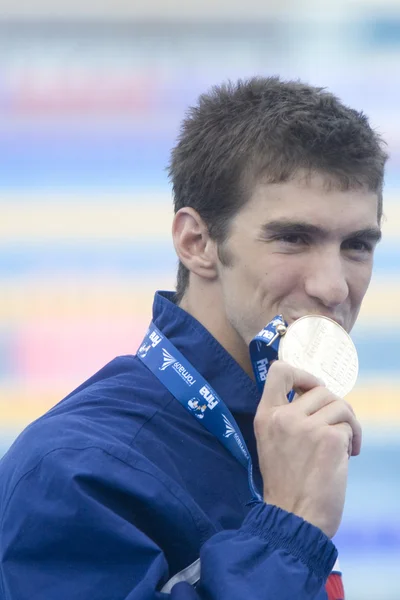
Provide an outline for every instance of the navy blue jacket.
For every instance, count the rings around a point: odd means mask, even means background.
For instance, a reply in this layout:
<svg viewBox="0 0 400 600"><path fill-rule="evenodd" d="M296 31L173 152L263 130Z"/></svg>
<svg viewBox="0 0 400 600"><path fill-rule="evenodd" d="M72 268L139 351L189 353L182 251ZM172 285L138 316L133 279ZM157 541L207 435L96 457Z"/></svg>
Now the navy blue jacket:
<svg viewBox="0 0 400 600"><path fill-rule="evenodd" d="M25 430L0 462L0 600L188 600L325 600L325 583L338 555L333 543L317 528L294 515L261 502L251 505L246 470L164 387L136 356L118 357ZM167 336L224 399L240 427L254 460L256 484L262 489L252 423L260 396L254 383L223 348L197 321L171 302L171 294L156 294L153 319L158 328Z"/></svg>

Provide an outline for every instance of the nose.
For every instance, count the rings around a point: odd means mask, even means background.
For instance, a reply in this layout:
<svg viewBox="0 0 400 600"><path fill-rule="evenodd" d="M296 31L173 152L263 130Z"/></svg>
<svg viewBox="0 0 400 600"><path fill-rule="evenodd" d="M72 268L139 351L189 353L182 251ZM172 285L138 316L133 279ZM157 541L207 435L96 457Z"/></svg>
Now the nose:
<svg viewBox="0 0 400 600"><path fill-rule="evenodd" d="M344 302L348 296L349 290L343 263L343 258L340 253L340 250L332 249L319 249L314 258L310 260L308 269L305 280L305 289L307 294L317 300L327 308L333 308Z"/></svg>

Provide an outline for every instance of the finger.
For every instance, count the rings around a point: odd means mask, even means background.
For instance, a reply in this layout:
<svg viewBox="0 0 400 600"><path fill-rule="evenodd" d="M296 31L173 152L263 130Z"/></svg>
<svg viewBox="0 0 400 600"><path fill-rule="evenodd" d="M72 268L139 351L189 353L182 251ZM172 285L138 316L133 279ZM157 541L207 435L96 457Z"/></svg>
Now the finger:
<svg viewBox="0 0 400 600"><path fill-rule="evenodd" d="M348 458L354 454L353 447L354 440L353 435L353 431L351 427L348 423L343 422L332 426L336 431L340 431L343 439L343 446L346 450Z"/></svg>
<svg viewBox="0 0 400 600"><path fill-rule="evenodd" d="M317 377L316 377L305 371L296 368L280 360L272 364L268 372L268 376L265 384L261 402L265 405L270 406L278 406L287 404L287 394L293 389L299 389L305 392L323 384Z"/></svg>
<svg viewBox="0 0 400 600"><path fill-rule="evenodd" d="M318 386L300 395L296 395L291 403L299 409L305 416L310 416L322 409L324 406L341 399L326 388L321 386Z"/></svg>
<svg viewBox="0 0 400 600"><path fill-rule="evenodd" d="M339 424L346 423L351 427L352 433L352 450L351 454L354 456L359 454L361 449L362 435L362 428L353 411L346 401L341 400L337 400L326 405L311 416L309 418L322 424L334 426Z"/></svg>

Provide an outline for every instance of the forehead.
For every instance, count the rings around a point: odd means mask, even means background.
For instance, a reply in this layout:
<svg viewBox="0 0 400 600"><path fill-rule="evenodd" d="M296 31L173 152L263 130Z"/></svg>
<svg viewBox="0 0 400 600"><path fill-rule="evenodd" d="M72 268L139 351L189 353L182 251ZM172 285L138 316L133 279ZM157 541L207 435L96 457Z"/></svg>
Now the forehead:
<svg viewBox="0 0 400 600"><path fill-rule="evenodd" d="M348 190L344 191L326 186L326 182L323 177L316 174L306 179L298 177L286 182L277 184L257 183L249 200L244 206L241 212L244 219L260 225L281 219L305 222L332 230L356 229L378 226L378 194L364 189Z"/></svg>

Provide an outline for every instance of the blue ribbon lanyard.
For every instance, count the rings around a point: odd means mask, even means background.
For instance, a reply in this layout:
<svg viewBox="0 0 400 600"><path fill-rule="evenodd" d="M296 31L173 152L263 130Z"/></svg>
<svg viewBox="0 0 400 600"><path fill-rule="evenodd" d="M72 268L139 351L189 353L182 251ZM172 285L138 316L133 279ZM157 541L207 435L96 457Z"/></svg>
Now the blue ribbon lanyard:
<svg viewBox="0 0 400 600"><path fill-rule="evenodd" d="M273 361L277 360L280 340L281 336L285 333L288 326L281 315L277 315L268 325L255 336L251 342L249 347L252 365L258 388L262 393L269 369ZM286 395L290 403L293 399L296 391L292 390Z"/></svg>
<svg viewBox="0 0 400 600"><path fill-rule="evenodd" d="M182 405L212 433L248 472L248 482L254 501L263 501L262 497L257 490L253 480L253 467L251 457L239 428L233 416L221 398L202 376L163 334L152 322L137 353L138 357ZM262 391L271 361L277 359L280 333L277 332L277 325L285 325L282 317L278 316L261 331L250 344L250 351L252 363L258 387Z"/></svg>

